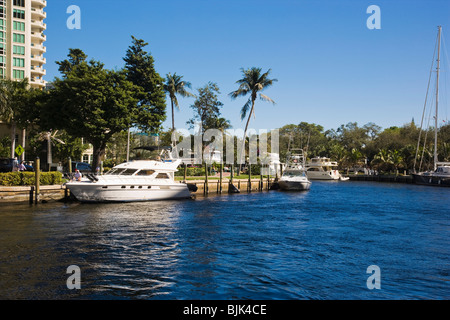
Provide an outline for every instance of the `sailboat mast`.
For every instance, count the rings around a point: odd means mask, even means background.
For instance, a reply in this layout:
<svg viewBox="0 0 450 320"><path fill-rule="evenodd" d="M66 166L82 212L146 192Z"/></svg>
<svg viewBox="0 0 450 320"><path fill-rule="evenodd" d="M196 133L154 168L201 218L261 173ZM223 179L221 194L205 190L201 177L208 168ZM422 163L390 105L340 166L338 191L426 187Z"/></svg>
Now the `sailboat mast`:
<svg viewBox="0 0 450 320"><path fill-rule="evenodd" d="M436 105L435 124L434 155L434 170L438 169L437 168L438 157L437 154L437 140L438 120L438 100L439 94L438 96L439 90L439 80L440 60L440 48L441 30L441 26L438 26L438 39L437 60L437 65L436 86Z"/></svg>

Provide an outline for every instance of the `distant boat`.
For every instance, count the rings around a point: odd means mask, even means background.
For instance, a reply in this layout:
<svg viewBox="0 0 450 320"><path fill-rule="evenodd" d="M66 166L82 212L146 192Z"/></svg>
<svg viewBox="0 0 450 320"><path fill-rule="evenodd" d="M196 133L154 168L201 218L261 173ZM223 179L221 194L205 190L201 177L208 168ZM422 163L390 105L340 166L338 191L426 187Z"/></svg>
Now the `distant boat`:
<svg viewBox="0 0 450 320"><path fill-rule="evenodd" d="M442 26L438 26L437 60L436 77L436 93L435 104L435 114L434 118L435 122L434 129L434 169L433 171L414 173L412 174L414 183L422 185L450 187L450 162L438 162L437 146L438 118L439 92L439 82L440 60L440 52L441 30ZM420 140L418 143L417 152L419 148L418 149ZM416 156L417 159L417 153Z"/></svg>
<svg viewBox="0 0 450 320"><path fill-rule="evenodd" d="M306 174L310 180L347 180L342 177L337 169L338 165L336 161L331 161L330 158L322 157L315 157L306 163Z"/></svg>
<svg viewBox="0 0 450 320"><path fill-rule="evenodd" d="M67 187L76 198L78 200L82 202L125 202L146 201L176 199L186 199L191 197L190 188L186 183L179 183L174 181L174 175L181 160L166 159L168 160L141 160L126 162L118 165L114 167L104 175L96 176L90 174L86 174L81 181L72 181L66 184Z"/></svg>
<svg viewBox="0 0 450 320"><path fill-rule="evenodd" d="M304 165L305 164L305 160L303 152L296 154L288 154L285 168L282 175L279 180L278 184L281 190L292 191L304 191L309 190L311 186L311 182L307 177Z"/></svg>

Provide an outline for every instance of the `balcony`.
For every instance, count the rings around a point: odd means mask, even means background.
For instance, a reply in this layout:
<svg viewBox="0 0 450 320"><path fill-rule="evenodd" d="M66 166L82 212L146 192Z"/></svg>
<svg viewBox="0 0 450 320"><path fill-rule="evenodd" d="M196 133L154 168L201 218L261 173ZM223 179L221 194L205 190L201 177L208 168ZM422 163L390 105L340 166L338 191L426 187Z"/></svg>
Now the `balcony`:
<svg viewBox="0 0 450 320"><path fill-rule="evenodd" d="M46 62L46 58L41 55L33 55L32 53L31 57L31 61L36 64L45 64Z"/></svg>
<svg viewBox="0 0 450 320"><path fill-rule="evenodd" d="M31 10L32 18L38 20L42 20L46 18L47 17L47 13L44 10L40 9L32 8Z"/></svg>
<svg viewBox="0 0 450 320"><path fill-rule="evenodd" d="M42 76L46 75L46 70L41 67L37 66L33 66L32 64L31 69L31 76L36 75L37 73L37 75L42 77Z"/></svg>
<svg viewBox="0 0 450 320"><path fill-rule="evenodd" d="M37 52L37 55L41 54L46 52L46 47L40 44L38 44L32 43L31 46L31 51L33 55Z"/></svg>
<svg viewBox="0 0 450 320"><path fill-rule="evenodd" d="M32 37L34 42L45 42L46 40L46 35L41 32L36 32L32 31L31 33L31 37Z"/></svg>
<svg viewBox="0 0 450 320"><path fill-rule="evenodd" d="M47 6L47 1L45 0L31 0L32 7L43 7Z"/></svg>
<svg viewBox="0 0 450 320"><path fill-rule="evenodd" d="M32 28L36 28L40 30L41 31L47 30L46 29L46 24L42 21L33 19L32 18L31 23Z"/></svg>
<svg viewBox="0 0 450 320"><path fill-rule="evenodd" d="M45 87L46 83L43 79L35 77L31 77L30 80L30 84L32 87L39 88Z"/></svg>

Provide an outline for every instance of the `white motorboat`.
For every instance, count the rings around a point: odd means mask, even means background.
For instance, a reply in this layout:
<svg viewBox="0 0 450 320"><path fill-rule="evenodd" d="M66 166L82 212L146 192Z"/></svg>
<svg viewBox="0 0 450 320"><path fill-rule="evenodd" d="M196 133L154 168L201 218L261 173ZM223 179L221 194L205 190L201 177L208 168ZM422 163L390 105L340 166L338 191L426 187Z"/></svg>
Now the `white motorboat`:
<svg viewBox="0 0 450 320"><path fill-rule="evenodd" d="M307 162L305 167L307 176L311 180L344 180L337 169L338 165L336 161L331 161L330 158L322 157L316 157L311 159L311 160Z"/></svg>
<svg viewBox="0 0 450 320"><path fill-rule="evenodd" d="M174 181L174 175L181 160L174 160L140 160L122 163L114 167L104 175L95 176L91 174L87 174L79 181L72 181L66 184L71 193L81 202L124 202L145 201L175 199L183 199L190 198L191 194L187 183L179 183Z"/></svg>
<svg viewBox="0 0 450 320"><path fill-rule="evenodd" d="M311 186L311 182L308 178L305 171L304 164L304 156L302 152L298 154L292 154L288 155L286 165L282 175L278 182L278 184L281 190L292 191L298 191L309 190Z"/></svg>

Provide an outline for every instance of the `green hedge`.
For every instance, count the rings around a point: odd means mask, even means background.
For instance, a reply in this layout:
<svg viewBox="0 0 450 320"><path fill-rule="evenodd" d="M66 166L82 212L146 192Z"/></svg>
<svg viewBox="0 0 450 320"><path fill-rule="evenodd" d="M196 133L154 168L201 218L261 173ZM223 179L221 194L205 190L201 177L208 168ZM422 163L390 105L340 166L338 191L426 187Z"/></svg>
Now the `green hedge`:
<svg viewBox="0 0 450 320"><path fill-rule="evenodd" d="M0 173L0 186L30 186L35 184L35 172L8 172L6 173ZM57 185L63 183L62 174L59 172L40 172L40 185Z"/></svg>

